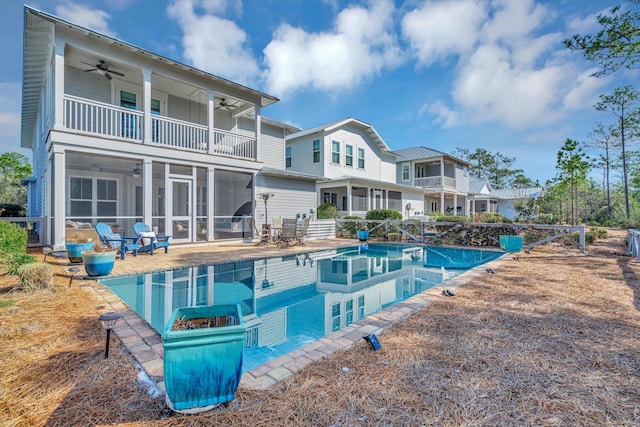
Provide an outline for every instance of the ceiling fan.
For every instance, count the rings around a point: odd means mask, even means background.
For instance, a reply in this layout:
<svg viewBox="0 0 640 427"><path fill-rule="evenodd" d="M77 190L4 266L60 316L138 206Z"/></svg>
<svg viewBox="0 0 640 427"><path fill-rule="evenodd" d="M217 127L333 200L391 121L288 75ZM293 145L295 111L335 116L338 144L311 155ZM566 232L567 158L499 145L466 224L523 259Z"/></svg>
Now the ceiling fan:
<svg viewBox="0 0 640 427"><path fill-rule="evenodd" d="M124 77L125 75L119 71L110 70L110 64L109 64L103 60L99 60L97 64L93 68L83 71L88 72L96 71L100 74L105 76L109 80L113 79L112 78L111 74L113 74ZM88 63L82 62L87 65L93 65Z"/></svg>
<svg viewBox="0 0 640 427"><path fill-rule="evenodd" d="M224 98L222 98L218 105L218 108L223 108L229 111L230 110L236 106L234 105L232 105L227 102Z"/></svg>

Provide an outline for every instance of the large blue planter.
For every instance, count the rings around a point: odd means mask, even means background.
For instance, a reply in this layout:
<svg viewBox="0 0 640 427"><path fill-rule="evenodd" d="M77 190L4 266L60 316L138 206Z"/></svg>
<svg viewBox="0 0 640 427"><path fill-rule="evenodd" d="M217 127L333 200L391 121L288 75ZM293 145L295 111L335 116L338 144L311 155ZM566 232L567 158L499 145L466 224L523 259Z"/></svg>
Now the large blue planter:
<svg viewBox="0 0 640 427"><path fill-rule="evenodd" d="M358 229L357 234L359 241L365 242L368 240L370 231L366 230L359 230Z"/></svg>
<svg viewBox="0 0 640 427"><path fill-rule="evenodd" d="M93 242L84 243L80 243L67 242L65 245L68 257L71 263L78 263L82 262L82 252L93 250L94 246Z"/></svg>
<svg viewBox="0 0 640 427"><path fill-rule="evenodd" d="M523 236L507 235L500 235L499 238L500 243L500 247L507 252L518 252L522 249L523 243Z"/></svg>
<svg viewBox="0 0 640 427"><path fill-rule="evenodd" d="M102 252L83 252L82 255L83 264L88 276L96 277L97 276L105 276L110 274L114 267L117 251L113 250L114 251Z"/></svg>
<svg viewBox="0 0 640 427"><path fill-rule="evenodd" d="M218 404L232 400L241 378L245 329L243 323L240 305L227 305L181 308L174 310L162 335L164 350L164 375L167 403L173 411L185 413L195 413L209 410ZM172 330L172 326L177 320L184 321L193 319L211 319L220 326L182 330Z"/></svg>

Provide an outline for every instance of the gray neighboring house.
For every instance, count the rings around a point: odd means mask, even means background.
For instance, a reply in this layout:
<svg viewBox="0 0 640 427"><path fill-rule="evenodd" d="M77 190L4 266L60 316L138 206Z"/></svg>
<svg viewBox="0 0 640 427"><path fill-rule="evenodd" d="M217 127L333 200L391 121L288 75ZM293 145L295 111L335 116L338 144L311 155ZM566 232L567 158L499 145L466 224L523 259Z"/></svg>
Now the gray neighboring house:
<svg viewBox="0 0 640 427"><path fill-rule="evenodd" d="M473 178L470 179L471 214L484 212L495 213L500 213L506 218L514 220L518 217L519 213L515 208L516 202L523 199L535 199L543 196L543 188L539 187L534 187L503 189L494 190L488 180Z"/></svg>

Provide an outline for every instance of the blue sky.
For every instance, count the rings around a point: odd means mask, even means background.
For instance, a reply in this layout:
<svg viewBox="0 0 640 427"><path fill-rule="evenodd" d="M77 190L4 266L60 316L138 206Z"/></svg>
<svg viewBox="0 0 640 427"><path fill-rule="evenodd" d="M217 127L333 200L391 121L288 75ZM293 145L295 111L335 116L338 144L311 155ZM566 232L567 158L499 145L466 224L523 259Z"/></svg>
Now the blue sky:
<svg viewBox="0 0 640 427"><path fill-rule="evenodd" d="M595 16L624 1L594 0L394 1L288 0L40 0L26 3L31 6L162 55L276 96L282 101L263 110L264 116L305 129L350 116L373 125L391 149L424 146L451 153L458 147L471 149L482 148L518 159L513 166L524 170L526 176L542 182L556 175L556 154L567 137L586 142L597 121L613 122L613 115L592 109L600 94L611 92L614 87L635 82L638 73L624 70L606 78L591 77L597 66L565 48L561 41L576 33L595 33L599 28ZM0 152L17 151L30 155L19 147L23 19L23 0L0 0Z"/></svg>

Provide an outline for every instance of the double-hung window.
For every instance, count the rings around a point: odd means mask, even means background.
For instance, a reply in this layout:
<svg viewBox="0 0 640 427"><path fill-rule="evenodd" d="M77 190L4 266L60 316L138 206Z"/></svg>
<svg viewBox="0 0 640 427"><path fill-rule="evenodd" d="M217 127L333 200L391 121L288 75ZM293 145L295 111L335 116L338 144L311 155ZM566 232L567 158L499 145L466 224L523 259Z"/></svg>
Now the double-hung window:
<svg viewBox="0 0 640 427"><path fill-rule="evenodd" d="M69 186L69 217L113 217L117 215L118 186L116 180L108 179L85 177L70 177Z"/></svg>
<svg viewBox="0 0 640 427"><path fill-rule="evenodd" d="M365 167L365 150L362 148L358 148L357 152L358 154L358 160L357 158L358 164L357 168L364 169Z"/></svg>
<svg viewBox="0 0 640 427"><path fill-rule="evenodd" d="M314 140L313 143L313 162L316 163L320 162L320 140Z"/></svg>
<svg viewBox="0 0 640 427"><path fill-rule="evenodd" d="M346 145L345 150L345 165L348 166L353 166L353 147L350 145Z"/></svg>
<svg viewBox="0 0 640 427"><path fill-rule="evenodd" d="M405 181L409 181L410 179L410 164L408 163L403 163L402 166L402 180Z"/></svg>
<svg viewBox="0 0 640 427"><path fill-rule="evenodd" d="M70 177L70 195L69 216L74 217L88 217L92 216L93 188L93 182L92 178Z"/></svg>
<svg viewBox="0 0 640 427"><path fill-rule="evenodd" d="M336 141L332 141L332 163L336 164L340 164L340 143Z"/></svg>
<svg viewBox="0 0 640 427"><path fill-rule="evenodd" d="M292 161L291 147L286 147L285 152L285 160L286 164L284 165L288 168L291 167Z"/></svg>

